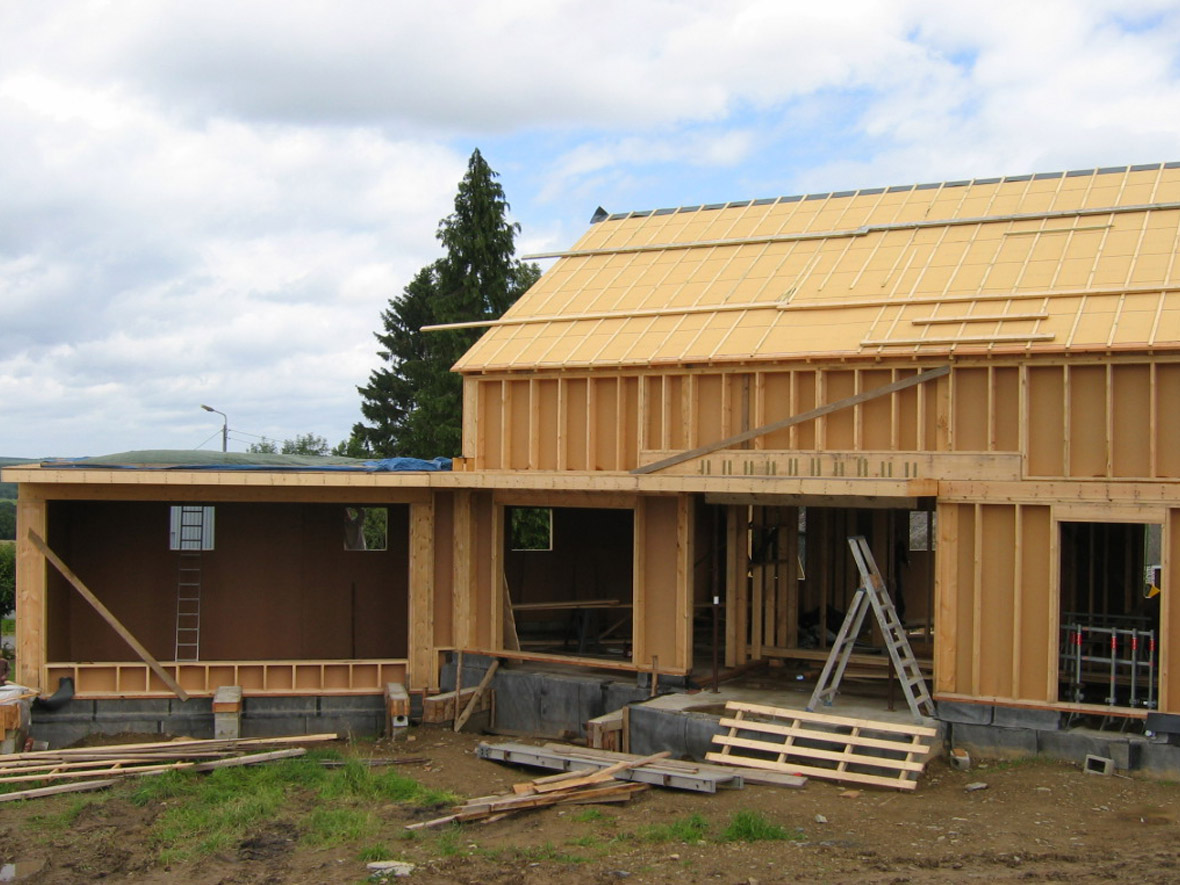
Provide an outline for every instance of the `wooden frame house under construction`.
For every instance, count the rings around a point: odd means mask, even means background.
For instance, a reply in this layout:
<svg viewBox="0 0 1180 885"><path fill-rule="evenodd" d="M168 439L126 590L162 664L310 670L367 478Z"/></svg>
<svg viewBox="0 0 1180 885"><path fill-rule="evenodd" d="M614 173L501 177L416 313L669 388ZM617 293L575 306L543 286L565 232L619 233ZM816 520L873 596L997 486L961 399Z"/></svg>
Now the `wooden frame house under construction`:
<svg viewBox="0 0 1180 885"><path fill-rule="evenodd" d="M464 376L463 457L452 472L395 475L346 472L33 466L5 470L19 485L18 679L46 690L72 675L79 698L163 696L169 689L98 617L28 536L36 534L156 657L163 671L196 696L230 683L257 697L370 695L395 680L420 693L439 689L448 651L654 675L665 683L707 682L711 670L766 660L820 662L859 581L845 539L866 536L917 651L929 658L939 708L974 707L1142 719L1151 711L1180 713L1180 609L1170 597L1180 578L1180 163L893 187L599 216L538 282L454 367ZM217 546L207 552L199 654L176 660L176 550L167 549L168 514L185 505L216 510ZM347 511L387 509L389 546L382 553L345 550Z"/></svg>

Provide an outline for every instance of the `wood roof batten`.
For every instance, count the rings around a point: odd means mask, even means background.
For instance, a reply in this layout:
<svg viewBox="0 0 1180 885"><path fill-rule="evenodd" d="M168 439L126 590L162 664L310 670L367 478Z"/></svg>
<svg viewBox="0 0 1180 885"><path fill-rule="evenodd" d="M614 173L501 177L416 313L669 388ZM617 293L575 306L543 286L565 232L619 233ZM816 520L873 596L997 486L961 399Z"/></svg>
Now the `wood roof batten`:
<svg viewBox="0 0 1180 885"><path fill-rule="evenodd" d="M570 250L527 257L557 259L554 265L500 320L463 326L488 329L454 368L465 374L735 365L788 361L909 361L1006 356L1149 353L1180 349L1180 162L866 189L607 215L596 221Z"/></svg>

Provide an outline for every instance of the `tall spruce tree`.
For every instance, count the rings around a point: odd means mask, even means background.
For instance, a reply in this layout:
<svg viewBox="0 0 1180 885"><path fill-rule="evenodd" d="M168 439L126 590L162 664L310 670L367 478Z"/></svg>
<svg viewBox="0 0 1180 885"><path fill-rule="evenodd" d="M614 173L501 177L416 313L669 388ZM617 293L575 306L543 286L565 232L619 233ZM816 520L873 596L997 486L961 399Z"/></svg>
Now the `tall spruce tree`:
<svg viewBox="0 0 1180 885"><path fill-rule="evenodd" d="M452 213L440 221L436 236L447 251L444 257L422 269L382 313L383 331L375 333L384 365L372 372L367 385L358 388L364 421L353 426L353 440L374 456L456 456L461 452L462 380L449 369L480 335L480 330L450 330L422 333L422 326L439 323L454 323L496 319L541 275L538 266L515 260L515 238L521 227L506 220L510 208L495 174L476 148L469 161L467 171L458 188Z"/></svg>

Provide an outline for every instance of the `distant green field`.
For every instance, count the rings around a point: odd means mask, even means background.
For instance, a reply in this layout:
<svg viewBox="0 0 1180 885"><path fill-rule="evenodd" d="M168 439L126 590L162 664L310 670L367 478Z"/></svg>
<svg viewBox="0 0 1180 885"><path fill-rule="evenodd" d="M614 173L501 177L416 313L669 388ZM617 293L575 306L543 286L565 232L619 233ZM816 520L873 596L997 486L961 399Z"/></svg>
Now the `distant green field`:
<svg viewBox="0 0 1180 885"><path fill-rule="evenodd" d="M17 496L17 484L0 482L0 500L7 499L16 500ZM38 459L26 458L0 457L0 468L17 464L33 462Z"/></svg>

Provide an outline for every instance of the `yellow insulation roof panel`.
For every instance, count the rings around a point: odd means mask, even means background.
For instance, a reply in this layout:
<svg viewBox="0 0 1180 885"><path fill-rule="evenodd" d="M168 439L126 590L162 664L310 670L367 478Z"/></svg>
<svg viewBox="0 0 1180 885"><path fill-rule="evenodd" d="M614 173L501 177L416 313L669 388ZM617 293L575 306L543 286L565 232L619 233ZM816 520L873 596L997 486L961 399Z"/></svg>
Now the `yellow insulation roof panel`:
<svg viewBox="0 0 1180 885"><path fill-rule="evenodd" d="M462 358L455 369L466 372L551 368L743 361L798 357L998 351L1056 352L1180 347L1180 162L811 195L612 215L594 224Z"/></svg>

